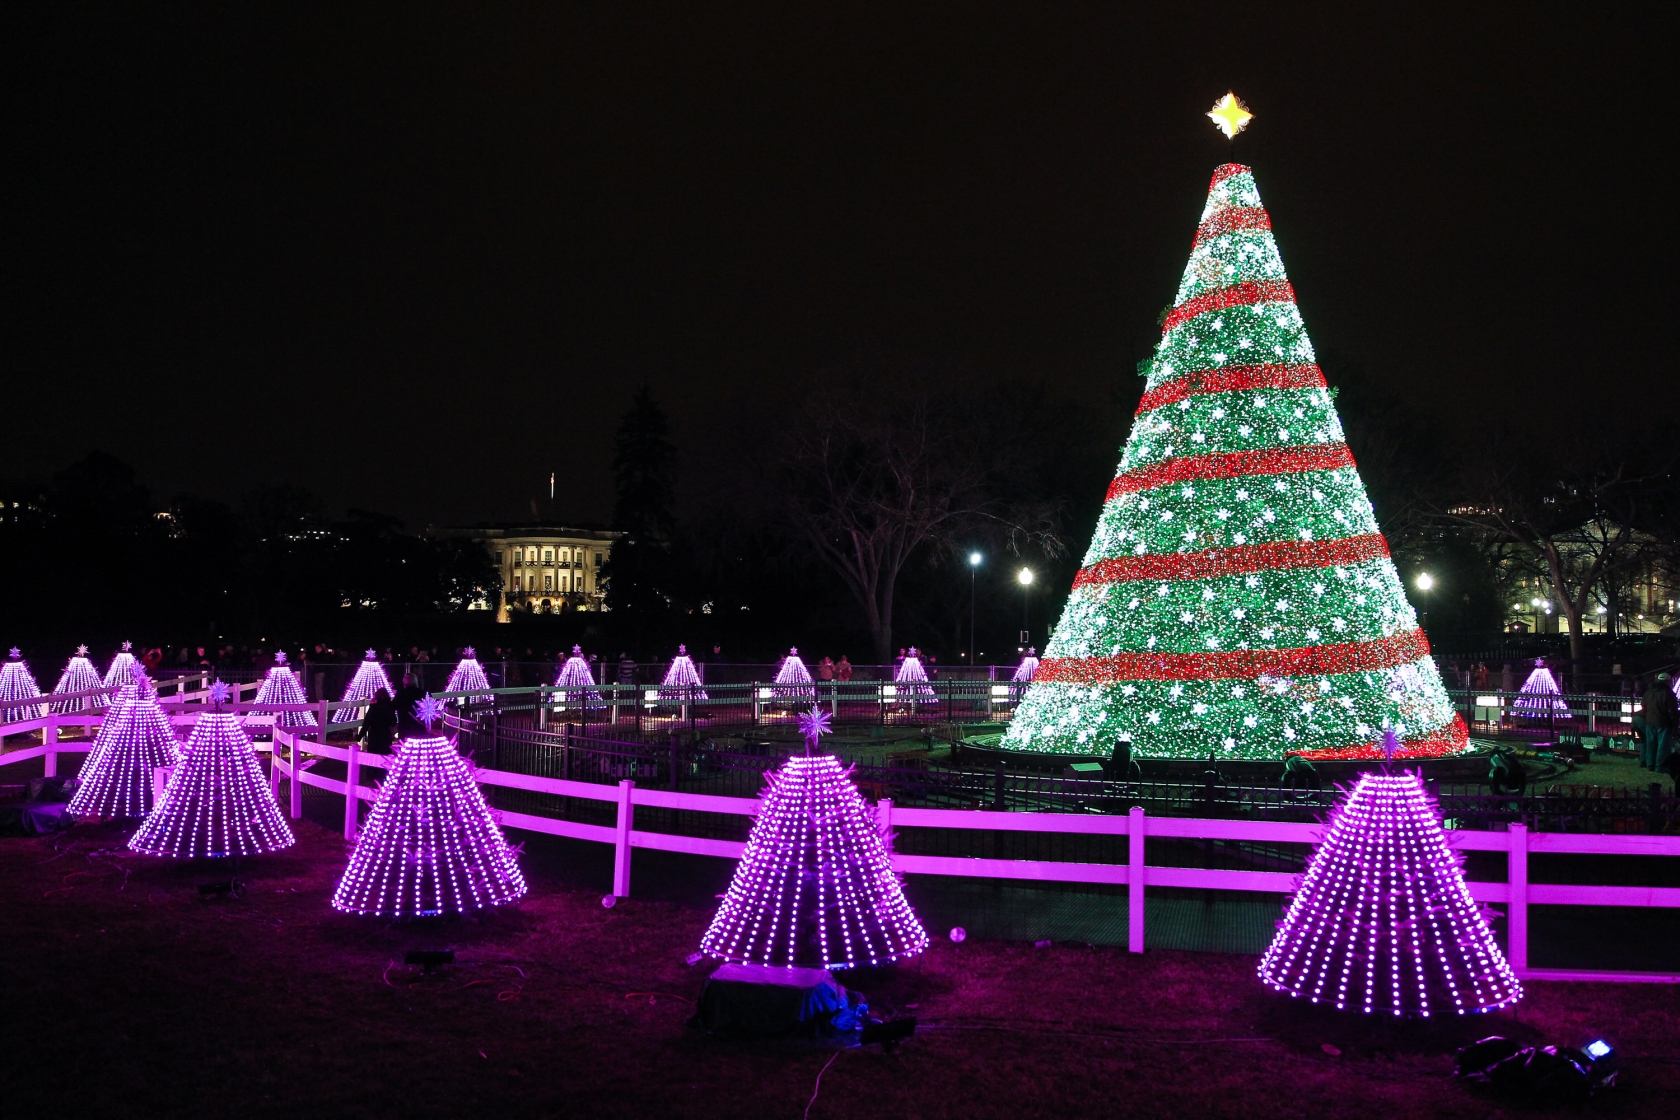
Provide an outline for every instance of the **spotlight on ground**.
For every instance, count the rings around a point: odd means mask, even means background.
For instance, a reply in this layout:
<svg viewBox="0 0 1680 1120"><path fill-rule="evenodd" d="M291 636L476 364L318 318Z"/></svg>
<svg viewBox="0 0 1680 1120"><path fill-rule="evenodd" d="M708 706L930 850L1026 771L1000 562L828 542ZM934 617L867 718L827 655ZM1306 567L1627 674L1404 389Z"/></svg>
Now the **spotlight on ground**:
<svg viewBox="0 0 1680 1120"><path fill-rule="evenodd" d="M410 950L405 953L405 965L421 967L423 975L430 975L443 965L455 963L455 951L451 949L436 949L434 950Z"/></svg>
<svg viewBox="0 0 1680 1120"><path fill-rule="evenodd" d="M916 1017L904 1017L885 1021L870 1021L863 1028L860 1040L860 1045L880 1044L885 1052L890 1053L894 1051L898 1043L912 1036L917 1024Z"/></svg>
<svg viewBox="0 0 1680 1120"><path fill-rule="evenodd" d="M222 880L201 884L196 888L201 897L224 899L228 897L243 898L246 893L245 882L231 878L226 880Z"/></svg>

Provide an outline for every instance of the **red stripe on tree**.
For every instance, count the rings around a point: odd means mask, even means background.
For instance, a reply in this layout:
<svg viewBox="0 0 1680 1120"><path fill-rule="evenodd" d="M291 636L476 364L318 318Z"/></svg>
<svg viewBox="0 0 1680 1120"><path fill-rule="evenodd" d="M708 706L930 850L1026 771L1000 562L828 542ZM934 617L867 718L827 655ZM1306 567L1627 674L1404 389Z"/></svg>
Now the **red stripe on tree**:
<svg viewBox="0 0 1680 1120"><path fill-rule="evenodd" d="M1459 753L1468 747L1468 733L1460 715L1455 712L1450 724L1419 737L1402 740L1401 748L1396 754L1397 758L1440 757ZM1335 748L1287 751L1286 755L1295 754L1309 760L1382 759L1383 755L1380 740L1367 743Z"/></svg>
<svg viewBox="0 0 1680 1120"><path fill-rule="evenodd" d="M1321 368L1316 365L1269 364L1248 366L1232 366L1192 372L1156 387L1144 395L1137 409L1137 415L1179 402L1192 396L1259 389L1321 388L1327 386Z"/></svg>
<svg viewBox="0 0 1680 1120"><path fill-rule="evenodd" d="M1121 557L1102 560L1079 572L1072 587L1135 581L1211 579L1269 570L1315 568L1355 564L1390 555L1385 539L1379 532L1340 539L1321 541L1286 541L1213 549L1197 552Z"/></svg>
<svg viewBox="0 0 1680 1120"><path fill-rule="evenodd" d="M1198 227L1193 243L1193 249L1207 239L1238 230L1271 228L1268 214L1263 207L1226 207L1218 211Z"/></svg>
<svg viewBox="0 0 1680 1120"><path fill-rule="evenodd" d="M1247 172L1251 170L1248 166L1232 163L1228 163L1215 168L1210 184L1210 191L1220 183L1226 179L1240 173Z"/></svg>
<svg viewBox="0 0 1680 1120"><path fill-rule="evenodd" d="M1240 306L1271 302L1295 302L1292 286L1287 280L1263 280L1247 282L1211 291L1195 297L1176 307L1168 314L1163 327L1163 333L1169 332L1181 323L1206 312Z"/></svg>
<svg viewBox="0 0 1680 1120"><path fill-rule="evenodd" d="M1122 473L1112 481L1106 500L1110 501L1122 494L1152 489L1184 481L1275 475L1355 466L1354 459L1345 443L1336 443L1172 458L1157 464Z"/></svg>
<svg viewBox="0 0 1680 1120"><path fill-rule="evenodd" d="M1375 671L1413 662L1429 653L1428 641L1421 631L1413 629L1383 639L1271 650L1238 650L1204 653L1126 653L1094 658L1048 658L1040 662L1033 684L1045 682L1091 685L1150 680L1177 681L1315 676Z"/></svg>

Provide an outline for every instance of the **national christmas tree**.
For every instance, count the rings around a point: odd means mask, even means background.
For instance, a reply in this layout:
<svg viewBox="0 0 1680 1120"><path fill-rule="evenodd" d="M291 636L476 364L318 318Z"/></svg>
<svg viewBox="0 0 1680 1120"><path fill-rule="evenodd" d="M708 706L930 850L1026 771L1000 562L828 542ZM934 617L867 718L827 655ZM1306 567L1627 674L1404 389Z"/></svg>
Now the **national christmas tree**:
<svg viewBox="0 0 1680 1120"><path fill-rule="evenodd" d="M1296 752L1311 758L1377 757L1380 733L1392 728L1402 740L1402 756L1436 756L1464 750L1467 730L1448 699L1373 512L1305 329L1250 168L1228 163L1216 170L1183 279L1147 372L1146 388L1083 565L1051 641L1003 742L1006 748L1033 752L1108 755L1125 743L1135 757L1274 758Z"/></svg>
<svg viewBox="0 0 1680 1120"><path fill-rule="evenodd" d="M75 655L71 658L53 690L54 696L84 692L105 687L98 672L87 656L87 646L83 645L78 647ZM100 710L106 707L108 702L104 696L98 694L52 701L51 711L62 714L90 710Z"/></svg>
<svg viewBox="0 0 1680 1120"><path fill-rule="evenodd" d="M9 659L0 670L0 723L8 723L40 718L46 714L46 704L24 702L41 696L38 684L18 648L14 647L9 652Z"/></svg>
<svg viewBox="0 0 1680 1120"><path fill-rule="evenodd" d="M524 895L527 889L515 855L492 816L469 763L448 738L431 734L429 728L442 717L443 705L429 695L416 706L416 718L428 727L428 734L403 740L331 901L338 911L393 918L455 914L511 902Z"/></svg>
<svg viewBox="0 0 1680 1120"><path fill-rule="evenodd" d="M1523 992L1465 884L1459 859L1448 845L1438 812L1416 772L1394 774L1386 771L1363 774L1347 799L1336 809L1258 971L1261 980L1278 991L1345 1010L1421 1017L1491 1011L1518 1001Z"/></svg>
<svg viewBox="0 0 1680 1120"><path fill-rule="evenodd" d="M396 692L383 666L377 659L376 651L370 648L366 651L364 661L360 663L342 698L345 702L352 701L364 702L364 706L338 709L331 718L331 723L348 723L361 719L366 710L365 703L371 702L381 688L394 698Z"/></svg>
<svg viewBox="0 0 1680 1120"><path fill-rule="evenodd" d="M937 703L937 697L928 682L928 677L921 660L918 647L910 647L907 654L896 670L894 676L895 700L905 703Z"/></svg>
<svg viewBox="0 0 1680 1120"><path fill-rule="evenodd" d="M109 666L103 681L106 687L115 688L132 682L138 661L132 653L132 642L125 640Z"/></svg>
<svg viewBox="0 0 1680 1120"><path fill-rule="evenodd" d="M462 658L452 672L445 690L450 693L467 692L487 692L491 686L483 667L476 658L476 652L473 647L465 647ZM458 705L470 702L464 698L455 700ZM471 702L484 702L478 698L474 698Z"/></svg>
<svg viewBox="0 0 1680 1120"><path fill-rule="evenodd" d="M137 673L135 683L119 689L119 699L107 712L90 754L78 775L79 784L67 810L78 818L134 818L146 816L153 808L153 781L156 768L176 765L181 759L180 745L148 679Z"/></svg>
<svg viewBox="0 0 1680 1120"><path fill-rule="evenodd" d="M253 701L255 706L270 705L300 705L308 703L306 694L294 671L287 664L287 656L283 650L275 653L276 664L269 669ZM315 728L317 724L315 715L307 711L282 711L273 713L275 727Z"/></svg>
<svg viewBox="0 0 1680 1120"><path fill-rule="evenodd" d="M561 690L555 699L562 705L579 706L586 709L598 709L605 706L602 696L595 684L590 666L579 646L574 645L572 653L557 675L555 686Z"/></svg>
<svg viewBox="0 0 1680 1120"><path fill-rule="evenodd" d="M797 700L810 701L816 697L811 674L794 647L780 665L775 678L776 687L772 691L772 698L779 700Z"/></svg>
<svg viewBox="0 0 1680 1120"><path fill-rule="evenodd" d="M275 800L250 741L236 715L221 710L232 689L219 680L211 686L210 697L217 710L200 715L189 738L184 758L175 768L163 796L128 843L131 850L145 854L183 858L244 856L276 851L292 845L296 841Z"/></svg>
<svg viewBox="0 0 1680 1120"><path fill-rule="evenodd" d="M798 717L808 753L790 758L779 771L769 774L758 815L726 895L700 944L714 958L741 964L834 969L888 963L920 953L928 944L927 934L907 902L871 810L836 756L812 754L819 737L829 731L830 715L817 709Z"/></svg>
<svg viewBox="0 0 1680 1120"><path fill-rule="evenodd" d="M659 698L666 703L685 703L691 700L705 700L709 698L702 687L698 671L692 659L686 652L686 645L679 645L679 650L663 679Z"/></svg>

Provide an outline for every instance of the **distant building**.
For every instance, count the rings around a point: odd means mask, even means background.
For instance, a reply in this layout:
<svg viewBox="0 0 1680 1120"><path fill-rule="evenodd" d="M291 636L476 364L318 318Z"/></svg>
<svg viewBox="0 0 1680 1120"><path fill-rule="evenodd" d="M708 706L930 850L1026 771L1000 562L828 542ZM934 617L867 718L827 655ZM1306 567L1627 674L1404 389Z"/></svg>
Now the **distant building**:
<svg viewBox="0 0 1680 1120"><path fill-rule="evenodd" d="M448 535L480 540L490 552L502 579L504 590L497 608L497 621L508 622L511 612L557 613L565 609L588 611L603 609L605 596L599 578L612 543L623 534L617 532L534 524L516 524L451 530Z"/></svg>

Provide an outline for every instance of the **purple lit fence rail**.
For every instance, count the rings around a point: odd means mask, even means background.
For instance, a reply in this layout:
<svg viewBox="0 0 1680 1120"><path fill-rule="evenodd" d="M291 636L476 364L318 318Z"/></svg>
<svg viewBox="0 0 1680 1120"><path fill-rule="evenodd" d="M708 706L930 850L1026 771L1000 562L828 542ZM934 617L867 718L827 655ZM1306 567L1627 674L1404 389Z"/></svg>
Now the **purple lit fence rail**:
<svg viewBox="0 0 1680 1120"><path fill-rule="evenodd" d="M1093 863L894 853L894 866L901 873L1039 882L1121 885L1128 887L1128 949L1142 953L1146 943L1144 895L1150 887L1293 894L1299 876L1286 872L1153 865L1146 861L1146 841L1150 838L1315 846L1323 836L1322 824L1150 816L1139 806L1123 816L896 807L890 799L877 802L876 821L890 845L896 829L966 830L1124 837L1128 859L1122 863ZM1506 853L1506 881L1471 880L1473 898L1506 907L1508 958L1519 975L1529 979L1680 982L1680 975L1528 968L1528 909L1532 905L1680 908L1680 888L1536 883L1528 878L1528 856L1538 854L1680 857L1680 836L1535 833L1515 822L1504 832L1450 831L1456 849ZM604 811L599 822L562 819L504 808L498 811L503 826L614 846L613 896L628 897L631 887L631 853L638 848L739 859L743 841L636 828L637 808L752 818L759 811L759 799L647 788L626 777L615 785L482 768L476 774L482 785L594 802ZM309 785L344 793L354 787L357 801L374 799L374 791L356 781L357 750L326 745L284 728L275 729L274 781L291 784L293 816L301 816L300 787ZM340 781L307 772L306 754L347 762L351 776ZM346 836L353 836L355 814L347 801ZM362 755L361 763L383 765L385 756Z"/></svg>

